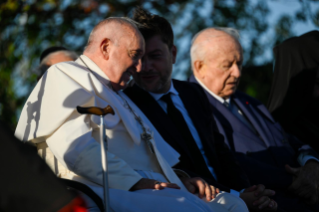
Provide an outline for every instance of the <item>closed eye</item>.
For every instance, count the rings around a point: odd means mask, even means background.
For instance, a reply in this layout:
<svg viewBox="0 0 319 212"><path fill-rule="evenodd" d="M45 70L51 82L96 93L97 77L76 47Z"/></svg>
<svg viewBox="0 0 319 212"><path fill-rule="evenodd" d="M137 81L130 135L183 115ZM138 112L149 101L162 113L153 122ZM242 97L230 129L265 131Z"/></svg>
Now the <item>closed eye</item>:
<svg viewBox="0 0 319 212"><path fill-rule="evenodd" d="M129 56L133 58L138 56L137 52L135 51L131 51L129 54Z"/></svg>
<svg viewBox="0 0 319 212"><path fill-rule="evenodd" d="M230 68L232 65L232 63L225 63L221 66L224 68Z"/></svg>
<svg viewBox="0 0 319 212"><path fill-rule="evenodd" d="M135 51L131 51L130 50L129 55L132 59L137 60L141 58L142 56L142 51L137 51L133 50Z"/></svg>

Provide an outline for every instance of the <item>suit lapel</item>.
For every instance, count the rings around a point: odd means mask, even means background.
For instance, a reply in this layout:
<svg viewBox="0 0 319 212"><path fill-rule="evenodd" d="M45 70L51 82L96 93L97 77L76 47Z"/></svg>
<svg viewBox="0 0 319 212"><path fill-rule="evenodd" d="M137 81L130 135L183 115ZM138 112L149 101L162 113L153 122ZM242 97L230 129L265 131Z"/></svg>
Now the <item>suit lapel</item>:
<svg viewBox="0 0 319 212"><path fill-rule="evenodd" d="M219 101L204 89L204 91L209 101L213 108L212 112L213 114L217 119L225 130L227 130L233 133L239 133L246 137L248 137L255 140L260 140L258 141L262 142L254 132L244 124L227 108ZM195 77L193 75L189 78L190 82L198 83ZM227 143L231 146L234 147L234 143ZM225 137L226 141L230 142L232 141L228 141ZM236 102L237 104L237 99Z"/></svg>
<svg viewBox="0 0 319 212"><path fill-rule="evenodd" d="M227 108L204 89L204 91L208 99L210 104L214 107L212 111L214 116L216 116L221 123L223 127L226 127L233 131L241 132L250 136L250 129L243 125L241 121L231 113L228 108ZM193 75L189 78L190 82L198 83L195 77Z"/></svg>
<svg viewBox="0 0 319 212"><path fill-rule="evenodd" d="M238 99L235 93L233 100L251 123L258 133L268 148L270 145L269 141L270 141L274 138L268 136L273 134L269 131L269 129L264 119L261 114L264 114L260 111L258 111L248 102L246 102L246 106L239 98Z"/></svg>
<svg viewBox="0 0 319 212"><path fill-rule="evenodd" d="M241 134L245 134L245 136L252 137L256 137L255 133L244 124L224 105L212 96L210 96L210 101L217 110L218 111L221 113L216 116L221 116L219 120L222 120L223 123L221 124L224 126L230 127L234 132L240 132Z"/></svg>
<svg viewBox="0 0 319 212"><path fill-rule="evenodd" d="M208 154L206 156L209 160L212 167L214 167L215 172L218 172L219 165L216 150L214 146L214 140L212 129L207 129L210 125L211 118L205 113L208 111L203 111L203 107L199 107L200 102L194 102L195 99L198 100L198 98L194 97L197 93L195 93L192 87L184 86L177 81L174 80L174 87L178 92L181 99L197 131L200 138L202 144L205 150ZM207 132L212 133L211 135L208 135Z"/></svg>
<svg viewBox="0 0 319 212"><path fill-rule="evenodd" d="M199 118L203 116L199 116L198 113L202 113L204 111L199 111L197 104L198 103L194 103L194 98L192 98L191 94L194 93L190 90L191 91L186 90L184 90L188 88L185 86L180 86L180 85L177 80L176 82L174 79L174 86L176 90L177 90L182 101L196 129L201 129L201 125L203 125L205 124L204 120L202 120Z"/></svg>
<svg viewBox="0 0 319 212"><path fill-rule="evenodd" d="M182 149L191 159L191 152L187 149L186 145L180 142L183 142L183 138L168 116L160 106L150 94L142 89L135 85L133 87L129 88L124 91L130 98L141 110L152 123L167 143L177 150Z"/></svg>
<svg viewBox="0 0 319 212"><path fill-rule="evenodd" d="M196 95L192 87L184 86L177 81L174 81L174 86L176 90L177 90L182 101L185 107L187 112L193 123L198 133L203 144L209 139L209 141L212 137L207 136L207 132L210 132L211 129L207 130L207 127L210 123L211 119L204 113L207 111L203 111L203 108L199 106L202 103L198 102L194 102L194 100L199 100L193 95Z"/></svg>
<svg viewBox="0 0 319 212"><path fill-rule="evenodd" d="M254 107L250 104L244 104L240 99L237 94L233 95L233 100L249 120L260 136L256 135L253 131L239 120L236 116L232 114L232 112L205 90L205 92L208 98L210 103L217 111L213 110L214 116L220 121L223 128L227 128L235 133L239 133L247 137L251 137L255 142L259 141L261 145L269 147L269 141L274 138L271 138L266 135L272 135L264 119L264 118L268 119L273 122L275 121L265 113L263 107L261 111L259 106ZM195 77L193 75L190 79L191 83L192 82L198 83ZM262 116L264 113L265 117Z"/></svg>

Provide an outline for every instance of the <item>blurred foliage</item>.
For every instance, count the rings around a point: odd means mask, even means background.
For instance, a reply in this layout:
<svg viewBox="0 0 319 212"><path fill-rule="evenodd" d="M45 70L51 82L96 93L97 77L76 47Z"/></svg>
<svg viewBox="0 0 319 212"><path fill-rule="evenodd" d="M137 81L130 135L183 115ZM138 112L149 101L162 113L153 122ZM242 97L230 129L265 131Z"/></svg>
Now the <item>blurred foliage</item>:
<svg viewBox="0 0 319 212"><path fill-rule="evenodd" d="M273 64L271 63L266 63L266 64L255 66L247 66L243 68L242 75L238 89L239 90L244 92L251 96L255 97L256 98L265 104L267 103L268 97L270 92L272 79L273 75Z"/></svg>
<svg viewBox="0 0 319 212"><path fill-rule="evenodd" d="M317 1L299 1L300 9L294 16L282 16L274 27L275 34L270 36L265 34L270 27L267 18L270 12L267 1L251 0L161 0L154 1L132 0L110 0L106 1L92 0L77 1L73 0L11 0L0 3L0 115L0 119L5 121L14 129L23 104L36 82L37 67L39 63L39 56L43 50L50 46L59 45L81 53L91 30L101 20L110 16L130 16L132 9L139 4L151 12L165 17L173 24L178 52L177 64L173 76L186 79L190 74L189 48L192 36L201 29L212 26L224 26L238 28L242 35L242 42L244 49L245 66L244 75L241 81L240 89L266 103L270 87L272 74L271 61L262 60L266 48L274 45L294 35L290 28L297 22L303 22L310 21L319 27L319 11L312 11L310 4Z"/></svg>

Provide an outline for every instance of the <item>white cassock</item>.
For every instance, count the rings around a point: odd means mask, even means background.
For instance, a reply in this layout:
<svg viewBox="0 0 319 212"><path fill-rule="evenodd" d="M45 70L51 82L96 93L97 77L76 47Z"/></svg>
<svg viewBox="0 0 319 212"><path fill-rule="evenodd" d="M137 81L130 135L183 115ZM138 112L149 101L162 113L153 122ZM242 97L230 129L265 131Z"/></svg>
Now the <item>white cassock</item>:
<svg viewBox="0 0 319 212"><path fill-rule="evenodd" d="M84 183L92 189L103 199L101 158L99 139L99 128L100 120L98 116L78 114L76 106L88 107L95 106L105 108L108 104L115 110L115 116L109 115L104 116L109 147L108 154L108 168L111 208L115 211L223 211L248 211L246 205L240 198L227 193L222 193L213 201L208 203L188 192L171 167L178 163L179 154L166 143L151 123L131 100L122 91L114 92L107 77L97 65L83 54L77 61L60 63L51 67L38 83L29 97L22 111L15 134L20 140L32 142L37 145L39 154L43 157L59 177L75 180ZM148 189L131 192L127 191L143 177L160 181L175 183L180 186L180 190L172 189L154 190ZM127 102L136 115L141 117L145 128L153 134L152 143L155 153L151 152L149 146L141 139L142 127L136 120L134 115L127 107Z"/></svg>

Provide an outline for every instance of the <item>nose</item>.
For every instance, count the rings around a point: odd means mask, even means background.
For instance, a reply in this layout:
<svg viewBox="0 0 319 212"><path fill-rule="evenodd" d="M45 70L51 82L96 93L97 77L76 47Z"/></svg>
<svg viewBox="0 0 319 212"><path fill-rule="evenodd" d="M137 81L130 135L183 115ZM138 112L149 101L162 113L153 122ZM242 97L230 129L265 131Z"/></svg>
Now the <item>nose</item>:
<svg viewBox="0 0 319 212"><path fill-rule="evenodd" d="M142 70L141 71L145 72L150 70L150 66L151 64L147 57L143 57L142 60Z"/></svg>
<svg viewBox="0 0 319 212"><path fill-rule="evenodd" d="M136 68L136 72L139 72L137 73L141 72L142 68L142 59L140 59L136 62L135 66Z"/></svg>
<svg viewBox="0 0 319 212"><path fill-rule="evenodd" d="M237 64L234 64L232 71L232 74L231 74L233 77L240 78L241 74L241 66Z"/></svg>

